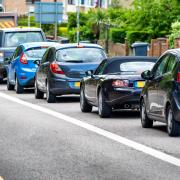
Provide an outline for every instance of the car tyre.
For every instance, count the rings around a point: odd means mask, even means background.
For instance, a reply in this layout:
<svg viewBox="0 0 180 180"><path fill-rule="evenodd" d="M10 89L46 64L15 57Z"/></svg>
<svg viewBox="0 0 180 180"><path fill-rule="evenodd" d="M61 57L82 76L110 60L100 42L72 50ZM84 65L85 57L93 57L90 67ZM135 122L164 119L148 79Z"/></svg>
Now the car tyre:
<svg viewBox="0 0 180 180"><path fill-rule="evenodd" d="M92 110L92 106L89 104L88 103L84 93L84 90L81 86L80 93L80 107L82 112L91 112Z"/></svg>
<svg viewBox="0 0 180 180"><path fill-rule="evenodd" d="M144 100L141 101L140 109L141 123L143 128L151 128L153 125L153 120L152 120L148 118L145 105Z"/></svg>
<svg viewBox="0 0 180 180"><path fill-rule="evenodd" d="M47 98L46 96L47 100L47 102L50 103L55 103L56 101L56 95L51 92L50 90L49 83L47 83L47 90L46 94Z"/></svg>
<svg viewBox="0 0 180 180"><path fill-rule="evenodd" d="M37 82L35 80L35 99L43 99L44 95L45 94L41 91L39 89L37 85Z"/></svg>
<svg viewBox="0 0 180 180"><path fill-rule="evenodd" d="M167 131L169 136L174 137L179 135L180 127L179 123L176 121L175 121L173 113L171 106L168 106L166 115L167 125Z"/></svg>
<svg viewBox="0 0 180 180"><path fill-rule="evenodd" d="M15 79L15 90L17 94L22 94L24 89L22 88L24 87L20 85L17 77Z"/></svg>
<svg viewBox="0 0 180 180"><path fill-rule="evenodd" d="M7 80L7 90L14 90L14 88L15 86L10 83L8 77Z"/></svg>
<svg viewBox="0 0 180 180"><path fill-rule="evenodd" d="M100 117L102 118L106 118L110 117L112 112L112 108L105 102L105 98L102 90L102 88L99 93L98 100L98 112Z"/></svg>

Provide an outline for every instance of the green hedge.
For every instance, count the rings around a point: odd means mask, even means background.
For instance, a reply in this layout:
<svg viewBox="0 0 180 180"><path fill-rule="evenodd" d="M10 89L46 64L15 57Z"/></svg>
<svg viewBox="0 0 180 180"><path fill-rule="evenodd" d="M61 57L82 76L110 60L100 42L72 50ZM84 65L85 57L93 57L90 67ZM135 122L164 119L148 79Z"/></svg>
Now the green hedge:
<svg viewBox="0 0 180 180"><path fill-rule="evenodd" d="M152 33L144 31L128 31L127 34L127 39L130 45L135 42L137 41L146 42L150 42L151 39L153 35L152 34Z"/></svg>
<svg viewBox="0 0 180 180"><path fill-rule="evenodd" d="M111 40L115 43L119 43L117 42L121 43L125 43L126 33L126 31L121 29L112 28L110 32Z"/></svg>

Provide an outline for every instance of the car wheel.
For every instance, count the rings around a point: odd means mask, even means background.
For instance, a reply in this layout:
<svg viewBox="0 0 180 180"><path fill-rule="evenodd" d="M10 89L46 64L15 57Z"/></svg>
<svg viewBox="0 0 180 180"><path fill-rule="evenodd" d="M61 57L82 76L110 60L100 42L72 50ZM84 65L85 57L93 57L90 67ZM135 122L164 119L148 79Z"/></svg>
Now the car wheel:
<svg viewBox="0 0 180 180"><path fill-rule="evenodd" d="M151 128L153 125L153 120L151 120L148 118L145 105L144 100L142 100L140 105L140 109L141 123L143 128Z"/></svg>
<svg viewBox="0 0 180 180"><path fill-rule="evenodd" d="M22 94L23 92L23 86L20 85L17 77L15 79L15 90L17 94Z"/></svg>
<svg viewBox="0 0 180 180"><path fill-rule="evenodd" d="M44 95L44 93L40 91L37 85L37 82L35 80L35 99L43 99Z"/></svg>
<svg viewBox="0 0 180 180"><path fill-rule="evenodd" d="M103 93L102 90L102 88L99 93L98 100L98 112L100 117L103 118L107 118L111 116L112 108L105 102L105 98Z"/></svg>
<svg viewBox="0 0 180 180"><path fill-rule="evenodd" d="M81 86L80 93L80 107L82 112L91 112L92 110L92 106L88 104L87 100L84 93L84 90Z"/></svg>
<svg viewBox="0 0 180 180"><path fill-rule="evenodd" d="M56 95L51 92L50 90L49 83L47 83L47 93L46 94L47 98L47 102L50 103L54 103L56 100Z"/></svg>
<svg viewBox="0 0 180 180"><path fill-rule="evenodd" d="M7 80L7 90L14 90L14 88L15 86L10 83L8 77Z"/></svg>
<svg viewBox="0 0 180 180"><path fill-rule="evenodd" d="M179 123L178 122L174 120L174 117L173 112L171 107L170 105L167 109L167 114L166 118L167 122L167 129L168 135L174 137L172 136L177 136L179 135L180 127Z"/></svg>

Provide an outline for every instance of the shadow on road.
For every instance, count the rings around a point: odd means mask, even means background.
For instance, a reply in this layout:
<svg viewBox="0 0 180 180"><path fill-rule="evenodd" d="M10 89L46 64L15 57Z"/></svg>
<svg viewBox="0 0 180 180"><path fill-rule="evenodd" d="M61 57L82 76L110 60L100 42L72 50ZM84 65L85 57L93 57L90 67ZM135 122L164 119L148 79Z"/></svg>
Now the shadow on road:
<svg viewBox="0 0 180 180"><path fill-rule="evenodd" d="M57 97L56 102L57 103L71 103L75 102L79 103L80 99L81 98L77 95L74 96L70 95L72 96L65 95L67 96L61 96Z"/></svg>

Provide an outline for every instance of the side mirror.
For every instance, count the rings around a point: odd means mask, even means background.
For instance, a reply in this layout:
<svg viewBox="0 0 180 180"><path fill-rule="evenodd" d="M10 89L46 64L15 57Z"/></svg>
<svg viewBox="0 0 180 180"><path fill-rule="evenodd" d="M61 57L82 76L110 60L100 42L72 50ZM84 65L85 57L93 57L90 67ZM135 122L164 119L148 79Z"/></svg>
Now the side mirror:
<svg viewBox="0 0 180 180"><path fill-rule="evenodd" d="M91 78L93 74L93 70L89 70L85 72L86 76L91 76Z"/></svg>
<svg viewBox="0 0 180 180"><path fill-rule="evenodd" d="M5 64L10 64L12 59L11 57L6 57L4 60Z"/></svg>
<svg viewBox="0 0 180 180"><path fill-rule="evenodd" d="M146 80L150 80L154 77L153 76L150 70L145 70L147 71L142 72L141 77Z"/></svg>
<svg viewBox="0 0 180 180"><path fill-rule="evenodd" d="M35 60L34 63L35 64L39 66L40 66L41 62L40 60Z"/></svg>

